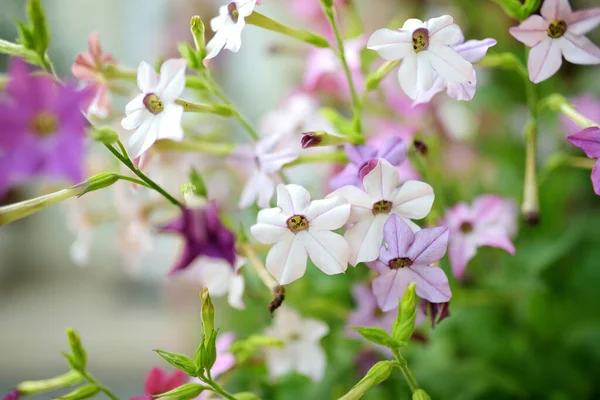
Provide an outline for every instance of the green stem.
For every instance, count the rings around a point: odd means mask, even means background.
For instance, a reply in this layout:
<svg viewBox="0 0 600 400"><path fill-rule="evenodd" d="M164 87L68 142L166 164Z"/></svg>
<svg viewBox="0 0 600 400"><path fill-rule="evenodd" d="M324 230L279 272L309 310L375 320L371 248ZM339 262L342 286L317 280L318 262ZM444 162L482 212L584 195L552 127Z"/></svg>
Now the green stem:
<svg viewBox="0 0 600 400"><path fill-rule="evenodd" d="M141 171L137 168L134 165L130 158L128 157L123 145L119 140L118 144L123 154L118 151L111 145L105 143L105 147L118 159L143 181L148 185L146 186L155 190L165 197L168 201L177 206L181 208L185 208L185 206L180 202L168 193L157 184L148 177Z"/></svg>
<svg viewBox="0 0 600 400"><path fill-rule="evenodd" d="M582 128L586 128L600 125L597 122L588 118L577 111L565 97L559 94L553 94L544 99L539 106L540 109L547 107L561 113Z"/></svg>
<svg viewBox="0 0 600 400"><path fill-rule="evenodd" d="M408 367L407 361L402 357L398 349L394 349L393 353L398 362L398 366L400 369L412 393L414 393L419 390L419 386L416 380L411 371Z"/></svg>
<svg viewBox="0 0 600 400"><path fill-rule="evenodd" d="M324 153L304 154L300 156L295 160L289 163L284 165L284 168L292 167L298 165L310 163L321 162L336 162L343 163L348 161L346 154L341 150L337 150L330 152Z"/></svg>
<svg viewBox="0 0 600 400"><path fill-rule="evenodd" d="M227 143L217 143L201 141L186 141L178 142L170 140L163 140L156 142L155 147L158 151L167 151L190 152L198 152L220 156L227 156L235 149L235 145Z"/></svg>
<svg viewBox="0 0 600 400"><path fill-rule="evenodd" d="M316 34L303 30L295 29L282 24L255 11L244 19L246 24L253 25L272 31L286 35L318 47L325 48L330 47L330 45L326 38Z"/></svg>
<svg viewBox="0 0 600 400"><path fill-rule="evenodd" d="M205 376L201 376L200 378L207 384L211 387L212 391L219 394L223 397L230 400L237 400L233 395L229 393L225 390L216 382L209 377Z"/></svg>
<svg viewBox="0 0 600 400"><path fill-rule="evenodd" d="M120 174L116 174L120 180L124 180L132 182L150 189L153 188L150 186L145 182L141 180L135 178Z"/></svg>
<svg viewBox="0 0 600 400"><path fill-rule="evenodd" d="M339 54L338 55L340 59L347 79L351 94L354 117L354 122L357 132L362 134L361 111L361 101L357 93L356 89L345 54L344 43L337 24L335 11L333 7L328 7L324 5L324 10L332 28L335 36Z"/></svg>
<svg viewBox="0 0 600 400"><path fill-rule="evenodd" d="M523 71L519 68L521 74L525 82L526 90L527 102L530 114L530 120L525 129L526 151L526 160L523 201L521 209L526 222L532 224L537 224L539 221L539 201L538 186L536 168L536 153L537 133L538 99L535 86L530 80L527 71ZM520 64L524 70L526 68Z"/></svg>
<svg viewBox="0 0 600 400"><path fill-rule="evenodd" d="M101 384L92 376L86 371L82 371L81 373L80 371L81 376L85 379L91 384L97 386L99 390L112 400L119 400L119 398L115 395L105 386Z"/></svg>

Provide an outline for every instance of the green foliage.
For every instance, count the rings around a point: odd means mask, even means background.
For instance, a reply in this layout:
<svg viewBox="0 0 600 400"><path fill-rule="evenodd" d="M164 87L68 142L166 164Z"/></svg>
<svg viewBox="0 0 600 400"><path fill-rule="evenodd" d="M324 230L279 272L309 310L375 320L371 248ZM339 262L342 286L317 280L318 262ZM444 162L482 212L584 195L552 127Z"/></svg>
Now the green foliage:
<svg viewBox="0 0 600 400"><path fill-rule="evenodd" d="M161 394L150 396L153 398L162 398L166 397L175 399L184 400L193 399L200 395L207 387L201 384L193 383L188 383L167 392Z"/></svg>
<svg viewBox="0 0 600 400"><path fill-rule="evenodd" d="M242 364L249 360L249 359L261 349L265 347L281 347L285 344L281 340L266 336L260 335L252 335L247 338L236 341L232 344L229 350L235 356L237 364Z"/></svg>
<svg viewBox="0 0 600 400"><path fill-rule="evenodd" d="M191 376L197 376L197 369L195 364L193 360L186 356L182 354L174 353L156 349L155 352L159 355L166 361L174 367L187 373Z"/></svg>
<svg viewBox="0 0 600 400"><path fill-rule="evenodd" d="M203 178L193 166L190 172L190 181L193 186L193 193L198 196L206 198L207 196L207 190L206 185ZM214 317L214 308L213 310L213 319Z"/></svg>
<svg viewBox="0 0 600 400"><path fill-rule="evenodd" d="M57 398L61 400L82 400L94 397L100 390L98 386L94 384L86 384L75 389L67 394Z"/></svg>
<svg viewBox="0 0 600 400"><path fill-rule="evenodd" d="M371 327L353 327L353 329L370 342L391 348L397 348L403 346L406 342L401 342L396 340L389 335L388 332L381 328Z"/></svg>

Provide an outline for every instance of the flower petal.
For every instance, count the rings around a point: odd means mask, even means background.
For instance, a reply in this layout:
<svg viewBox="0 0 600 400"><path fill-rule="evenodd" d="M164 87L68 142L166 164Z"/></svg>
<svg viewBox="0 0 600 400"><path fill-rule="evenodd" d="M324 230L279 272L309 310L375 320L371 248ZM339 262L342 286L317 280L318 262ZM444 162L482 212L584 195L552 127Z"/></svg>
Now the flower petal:
<svg viewBox="0 0 600 400"><path fill-rule="evenodd" d="M404 31L410 31L411 35L413 31L420 28L426 28L425 23L422 21L418 19L414 18L409 18L411 19L406 20L401 29Z"/></svg>
<svg viewBox="0 0 600 400"><path fill-rule="evenodd" d="M366 216L366 218L354 224L351 228L347 229L344 236L350 247L350 254L349 263L355 266L360 262L374 261L378 257L380 248L383 240L383 228L388 216L387 214L379 214L375 215L371 214Z"/></svg>
<svg viewBox="0 0 600 400"><path fill-rule="evenodd" d="M129 130L133 130L138 128L143 123L145 119L149 119L153 116L146 110L138 110L131 113L126 116L126 117L121 120L121 125L124 129Z"/></svg>
<svg viewBox="0 0 600 400"><path fill-rule="evenodd" d="M415 239L408 251L408 256L412 261L414 265L430 265L440 260L445 255L448 244L449 232L447 227L436 227L432 228L423 229L415 233ZM430 299L430 301L435 302L434 300Z"/></svg>
<svg viewBox="0 0 600 400"><path fill-rule="evenodd" d="M415 240L415 236L412 230L405 222L402 218L396 215L391 215L385 224L384 229L384 239L387 246L381 250L379 259L386 263L395 258L408 257L408 250L414 241Z"/></svg>
<svg viewBox="0 0 600 400"><path fill-rule="evenodd" d="M427 91L431 89L433 85L434 79L434 71L430 62L430 58L426 52L423 52L417 55L417 73L416 77L417 85L417 89L418 93Z"/></svg>
<svg viewBox="0 0 600 400"><path fill-rule="evenodd" d="M449 301L452 296L447 277L445 273L440 267L432 266L415 266L409 268L411 275L408 282L416 282L416 293L420 298L425 299L433 303L443 303Z"/></svg>
<svg viewBox="0 0 600 400"><path fill-rule="evenodd" d="M548 37L532 48L529 54L528 63L528 68L530 80L534 83L538 83L547 79L556 73L560 68L562 64L562 59L560 46L557 40L554 40Z"/></svg>
<svg viewBox="0 0 600 400"><path fill-rule="evenodd" d="M138 158L144 153L156 142L158 134L158 124L154 116L145 120L142 124L131 137L128 143L128 151L131 155L132 159Z"/></svg>
<svg viewBox="0 0 600 400"><path fill-rule="evenodd" d="M363 180L363 184L367 192L371 197L383 200L393 201L392 196L394 192L399 186L399 180L398 173L395 167L390 164L387 160L380 158L376 167L365 176Z"/></svg>
<svg viewBox="0 0 600 400"><path fill-rule="evenodd" d="M300 343L301 346L299 355L296 359L296 371L311 378L313 381L317 382L321 381L325 373L327 361L325 352L318 344L308 343Z"/></svg>
<svg viewBox="0 0 600 400"><path fill-rule="evenodd" d="M341 197L351 204L351 209L349 218L347 223L353 223L363 218L364 215L372 214L372 208L375 201L366 193L354 186L345 186L336 190L327 196L326 198L337 197Z"/></svg>
<svg viewBox="0 0 600 400"><path fill-rule="evenodd" d="M404 141L401 137L392 137L385 140L381 145L377 153L376 158L382 158L388 161L391 165L397 166L401 164L405 161L407 154L407 150Z"/></svg>
<svg viewBox="0 0 600 400"><path fill-rule="evenodd" d="M547 21L563 20L567 19L572 13L572 9L569 3L569 0L544 0L540 13Z"/></svg>
<svg viewBox="0 0 600 400"><path fill-rule="evenodd" d="M502 249L506 251L512 255L515 253L515 248L506 230L501 226L491 226L484 229L478 230L475 231L473 236L477 246L487 246L494 247Z"/></svg>
<svg viewBox="0 0 600 400"><path fill-rule="evenodd" d="M317 267L326 274L331 275L342 273L346 270L348 265L349 251L348 245L342 236L330 231L314 231L309 229L308 231L304 231L297 234L302 240L310 258Z"/></svg>
<svg viewBox="0 0 600 400"><path fill-rule="evenodd" d="M453 49L468 62L475 63L481 61L485 56L489 48L495 46L498 42L494 39L489 38L482 40L470 40L466 42L453 46Z"/></svg>
<svg viewBox="0 0 600 400"><path fill-rule="evenodd" d="M399 300L402 296L407 286L411 283L410 278L410 271L406 268L402 268L400 269L394 269L385 274L380 276L373 280L372 287L381 311L386 312L391 310L397 307Z"/></svg>
<svg viewBox="0 0 600 400"><path fill-rule="evenodd" d="M413 107L417 105L426 103L430 102L433 97L440 92L447 88L450 84L443 78L436 74L432 87L428 91L419 92L417 96L413 102ZM459 85L461 84L451 83L453 85Z"/></svg>
<svg viewBox="0 0 600 400"><path fill-rule="evenodd" d="M448 15L444 15L439 17L429 19L425 23L425 27L429 32L430 38L436 35L437 33L445 28L450 26L454 24L453 16Z"/></svg>
<svg viewBox="0 0 600 400"><path fill-rule="evenodd" d="M565 59L571 63L583 65L589 65L600 64L600 48L585 36L572 35L569 31L559 40L560 48Z"/></svg>
<svg viewBox="0 0 600 400"><path fill-rule="evenodd" d="M433 189L429 184L419 181L410 180L406 182L401 186L393 200L393 207L392 212L406 218L413 219L420 219L425 217L431 209L434 199L434 193Z"/></svg>
<svg viewBox="0 0 600 400"><path fill-rule="evenodd" d="M347 221L350 215L351 205L342 197L333 197L324 199L312 201L309 205L304 215L309 222L309 227L311 231L316 230L333 230L342 227Z"/></svg>
<svg viewBox="0 0 600 400"><path fill-rule="evenodd" d="M285 214L289 216L304 213L310 201L310 193L302 186L294 184L283 185L282 183L277 186L277 206L281 208Z"/></svg>
<svg viewBox="0 0 600 400"><path fill-rule="evenodd" d="M432 43L438 45L455 45L460 42L465 40L462 32L459 26L455 24L450 24L452 25L447 26L435 33L432 37L430 31L430 44Z"/></svg>
<svg viewBox="0 0 600 400"><path fill-rule="evenodd" d="M592 170L591 174L591 178L595 194L600 195L600 161L596 161Z"/></svg>
<svg viewBox="0 0 600 400"><path fill-rule="evenodd" d="M160 115L160 121L158 139L169 139L175 141L179 141L183 140L184 134L182 127L183 106L170 103L165 105L163 112Z"/></svg>
<svg viewBox="0 0 600 400"><path fill-rule="evenodd" d="M281 285L286 285L302 277L306 271L307 255L303 242L300 235L286 235L284 239L277 242L270 250L266 259L266 268Z"/></svg>
<svg viewBox="0 0 600 400"><path fill-rule="evenodd" d="M252 235L260 242L266 244L270 244L287 237L288 233L293 234L288 228L286 222L288 217L278 208L271 208L259 211L257 218L257 223L250 228Z"/></svg>
<svg viewBox="0 0 600 400"><path fill-rule="evenodd" d="M569 16L565 21L567 25L569 33L577 35L583 35L587 33L593 29L600 24L600 8L592 8L576 11Z"/></svg>
<svg viewBox="0 0 600 400"><path fill-rule="evenodd" d="M241 2L239 1L235 4L240 4L236 7L238 7L238 12L240 17L244 18L252 14L253 10L256 5L257 1L255 0L245 0Z"/></svg>
<svg viewBox="0 0 600 400"><path fill-rule="evenodd" d="M548 22L542 17L538 15L533 15L529 17L518 26L509 28L509 33L516 39L522 43L530 47L535 46L542 41L548 38L547 32L548 26Z"/></svg>
<svg viewBox="0 0 600 400"><path fill-rule="evenodd" d="M137 76L137 80L138 88L145 94L154 92L158 84L158 76L152 66L143 60L138 67Z"/></svg>
<svg viewBox="0 0 600 400"><path fill-rule="evenodd" d="M431 45L429 46L428 55L433 69L445 79L450 82L456 82L460 83L471 82L474 80L474 70L472 64L466 60L451 48L447 46Z"/></svg>
<svg viewBox="0 0 600 400"><path fill-rule="evenodd" d="M257 178L256 183L258 191L258 195L257 204L260 208L265 208L269 207L272 198L275 191L275 184L272 178L267 174L261 173L257 174Z"/></svg>
<svg viewBox="0 0 600 400"><path fill-rule="evenodd" d="M245 306L242 299L245 285L244 279L242 275L234 274L230 281L228 297L228 302L230 306L236 309L240 310L245 308ZM211 370L212 374L216 374L215 371ZM221 359L218 363L220 364Z"/></svg>
<svg viewBox="0 0 600 400"><path fill-rule="evenodd" d="M240 18L236 24L227 27L227 40L225 45L225 49L229 50L235 53L237 53L241 47L242 41L241 37L242 31L245 25L245 21Z"/></svg>
<svg viewBox="0 0 600 400"><path fill-rule="evenodd" d="M461 83L449 82L447 86L447 92L448 96L457 100L462 101L468 101L472 100L475 94L476 90L476 73L475 77L472 83Z"/></svg>
<svg viewBox="0 0 600 400"><path fill-rule="evenodd" d="M409 56L404 58L398 70L398 78L401 87L407 96L413 100L417 97L418 94L416 77L418 72L417 65L417 54L413 54Z"/></svg>
<svg viewBox="0 0 600 400"><path fill-rule="evenodd" d="M216 57L226 44L227 40L227 36L225 30L221 29L215 32L215 34L212 39L208 42L206 46L207 54L205 58L207 60Z"/></svg>
<svg viewBox="0 0 600 400"><path fill-rule="evenodd" d="M413 51L412 46L412 36L410 32L402 30L392 30L383 28L376 31L371 35L367 43L367 48L375 51L384 59L388 61L400 60Z"/></svg>
<svg viewBox="0 0 600 400"><path fill-rule="evenodd" d="M185 59L169 59L162 64L160 72L160 80L156 92L163 102L174 102L184 91L186 82L185 75L187 63Z"/></svg>
<svg viewBox="0 0 600 400"><path fill-rule="evenodd" d="M298 156L297 152L290 149L279 151L273 153L265 154L259 156L261 167L266 173L272 174L278 172L284 165L289 163L295 160Z"/></svg>
<svg viewBox="0 0 600 400"><path fill-rule="evenodd" d="M584 151L587 157L592 158L600 158L600 127L589 127L577 133L571 135L567 138L570 143L578 147Z"/></svg>
<svg viewBox="0 0 600 400"><path fill-rule="evenodd" d="M457 279L461 279L463 275L468 262L476 255L476 244L468 238L463 236L454 235L449 245L449 258L452 270L454 275Z"/></svg>

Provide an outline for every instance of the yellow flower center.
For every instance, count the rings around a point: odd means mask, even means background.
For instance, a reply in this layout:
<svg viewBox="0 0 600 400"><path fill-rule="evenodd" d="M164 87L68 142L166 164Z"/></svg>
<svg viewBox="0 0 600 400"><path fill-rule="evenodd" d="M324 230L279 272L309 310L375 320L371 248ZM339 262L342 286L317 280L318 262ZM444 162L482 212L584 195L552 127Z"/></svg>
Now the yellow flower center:
<svg viewBox="0 0 600 400"><path fill-rule="evenodd" d="M408 258L404 257L400 258L397 258L390 260L388 264L390 268L395 269L403 268L412 265L412 261Z"/></svg>
<svg viewBox="0 0 600 400"><path fill-rule="evenodd" d="M419 28L413 32L412 36L412 40L413 50L417 53L428 49L429 43L429 33L427 29L423 28Z"/></svg>
<svg viewBox="0 0 600 400"><path fill-rule="evenodd" d="M230 2L227 7L228 11L230 17L234 23L237 23L239 18L239 11L235 2Z"/></svg>
<svg viewBox="0 0 600 400"><path fill-rule="evenodd" d="M46 111L42 111L35 115L31 122L31 130L37 135L42 137L46 137L52 135L58 129L59 123L58 117L54 114L50 112Z"/></svg>
<svg viewBox="0 0 600 400"><path fill-rule="evenodd" d="M392 207L392 202L385 200L381 200L379 201L374 203L373 206L372 210L373 214L386 214L390 212Z"/></svg>
<svg viewBox="0 0 600 400"><path fill-rule="evenodd" d="M565 21L563 20L555 20L557 21L552 21L548 26L547 32L548 36L554 39L555 39L559 38L563 36L567 30L567 26Z"/></svg>
<svg viewBox="0 0 600 400"><path fill-rule="evenodd" d="M161 113L164 109L164 105L162 101L157 95L153 93L149 93L144 97L143 102L145 106L152 114L156 115Z"/></svg>
<svg viewBox="0 0 600 400"><path fill-rule="evenodd" d="M305 216L299 215L294 215L287 220L287 225L290 230L295 233L297 233L305 230L308 229L309 223L308 225L308 221Z"/></svg>

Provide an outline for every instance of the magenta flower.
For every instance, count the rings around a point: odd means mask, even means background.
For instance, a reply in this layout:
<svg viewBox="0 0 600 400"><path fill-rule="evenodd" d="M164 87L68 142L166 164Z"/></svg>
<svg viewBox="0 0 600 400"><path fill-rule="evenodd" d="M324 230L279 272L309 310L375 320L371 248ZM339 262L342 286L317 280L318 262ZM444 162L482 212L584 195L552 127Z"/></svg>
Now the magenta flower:
<svg viewBox="0 0 600 400"><path fill-rule="evenodd" d="M382 312L377 305L377 299L366 283L355 284L352 288L352 295L356 305L356 309L349 314L345 332L351 337L362 338L352 327L354 326L367 327L378 327L384 329L389 332L396 318L397 310L391 310L387 312Z"/></svg>
<svg viewBox="0 0 600 400"><path fill-rule="evenodd" d="M531 47L528 60L528 68L530 80L535 83L543 81L555 74L560 68L562 64L562 56L571 63L585 65L600 64L600 49L584 35L600 24L600 8L592 8L573 12L568 0L545 0L541 8L541 15L532 15L518 26L509 29L510 34L524 44Z"/></svg>
<svg viewBox="0 0 600 400"><path fill-rule="evenodd" d="M594 121L600 126L600 100L591 94L587 93L568 100L580 114ZM568 135L572 135L581 131L582 128L571 120L563 115L561 115L560 120L563 129Z"/></svg>
<svg viewBox="0 0 600 400"><path fill-rule="evenodd" d="M568 140L574 145L582 149L588 158L593 158L597 159L592 170L591 176L594 192L598 195L600 195L600 160L600 135L600 127L590 127L575 134L568 136Z"/></svg>
<svg viewBox="0 0 600 400"><path fill-rule="evenodd" d="M444 219L444 224L450 229L449 257L453 272L458 280L462 277L467 264L476 255L476 249L481 246L498 247L513 255L515 250L511 237L516 228L516 205L511 201L495 195L482 195L475 199L471 207L462 202L447 210Z"/></svg>
<svg viewBox="0 0 600 400"><path fill-rule="evenodd" d="M174 220L159 229L162 232L178 233L184 237L184 246L179 259L171 271L173 273L185 269L190 266L195 259L200 256L205 256L213 258L220 258L226 260L234 268L236 255L235 250L235 237L233 233L223 225L219 217L218 208L215 203L210 203L202 207L196 208L184 208L180 216Z"/></svg>
<svg viewBox="0 0 600 400"><path fill-rule="evenodd" d="M130 398L130 400L152 400L152 396L167 392L176 388L186 383L187 381L187 375L184 371L176 370L170 374L157 367L153 367L148 373L144 387L144 394Z"/></svg>
<svg viewBox="0 0 600 400"><path fill-rule="evenodd" d="M25 62L18 58L12 58L10 65L10 79L7 89L8 101L0 104L0 195L13 183L42 175L52 178L66 178L75 183L83 180L83 170L85 127L85 119L80 110L83 104L90 95L89 91L78 91L72 86L61 86L50 77L43 75L31 75Z"/></svg>
<svg viewBox="0 0 600 400"><path fill-rule="evenodd" d="M381 158L385 159L394 166L398 167L406 160L407 152L406 148L402 139L397 137L392 137L385 140L377 147L367 145L357 146L346 144L344 148L349 161L344 170L332 178L330 182L330 187L335 190L344 186L349 185L356 186L363 189L362 179L377 165L377 161Z"/></svg>
<svg viewBox="0 0 600 400"><path fill-rule="evenodd" d="M416 282L416 292L419 297L434 303L441 303L449 301L451 297L451 293L447 277L442 269L436 266L430 266L442 258L446 252L448 241L448 229L444 227L438 227L420 230L414 233L408 225L398 215L392 215L385 224L384 231L384 240L387 246L382 245L379 258L366 264L381 275L373 281L372 287L379 306L384 312L391 310L396 307L406 288L412 282Z"/></svg>
<svg viewBox="0 0 600 400"><path fill-rule="evenodd" d="M14 389L8 393L4 396L2 400L19 400L20 398L20 394L18 390L16 389Z"/></svg>

